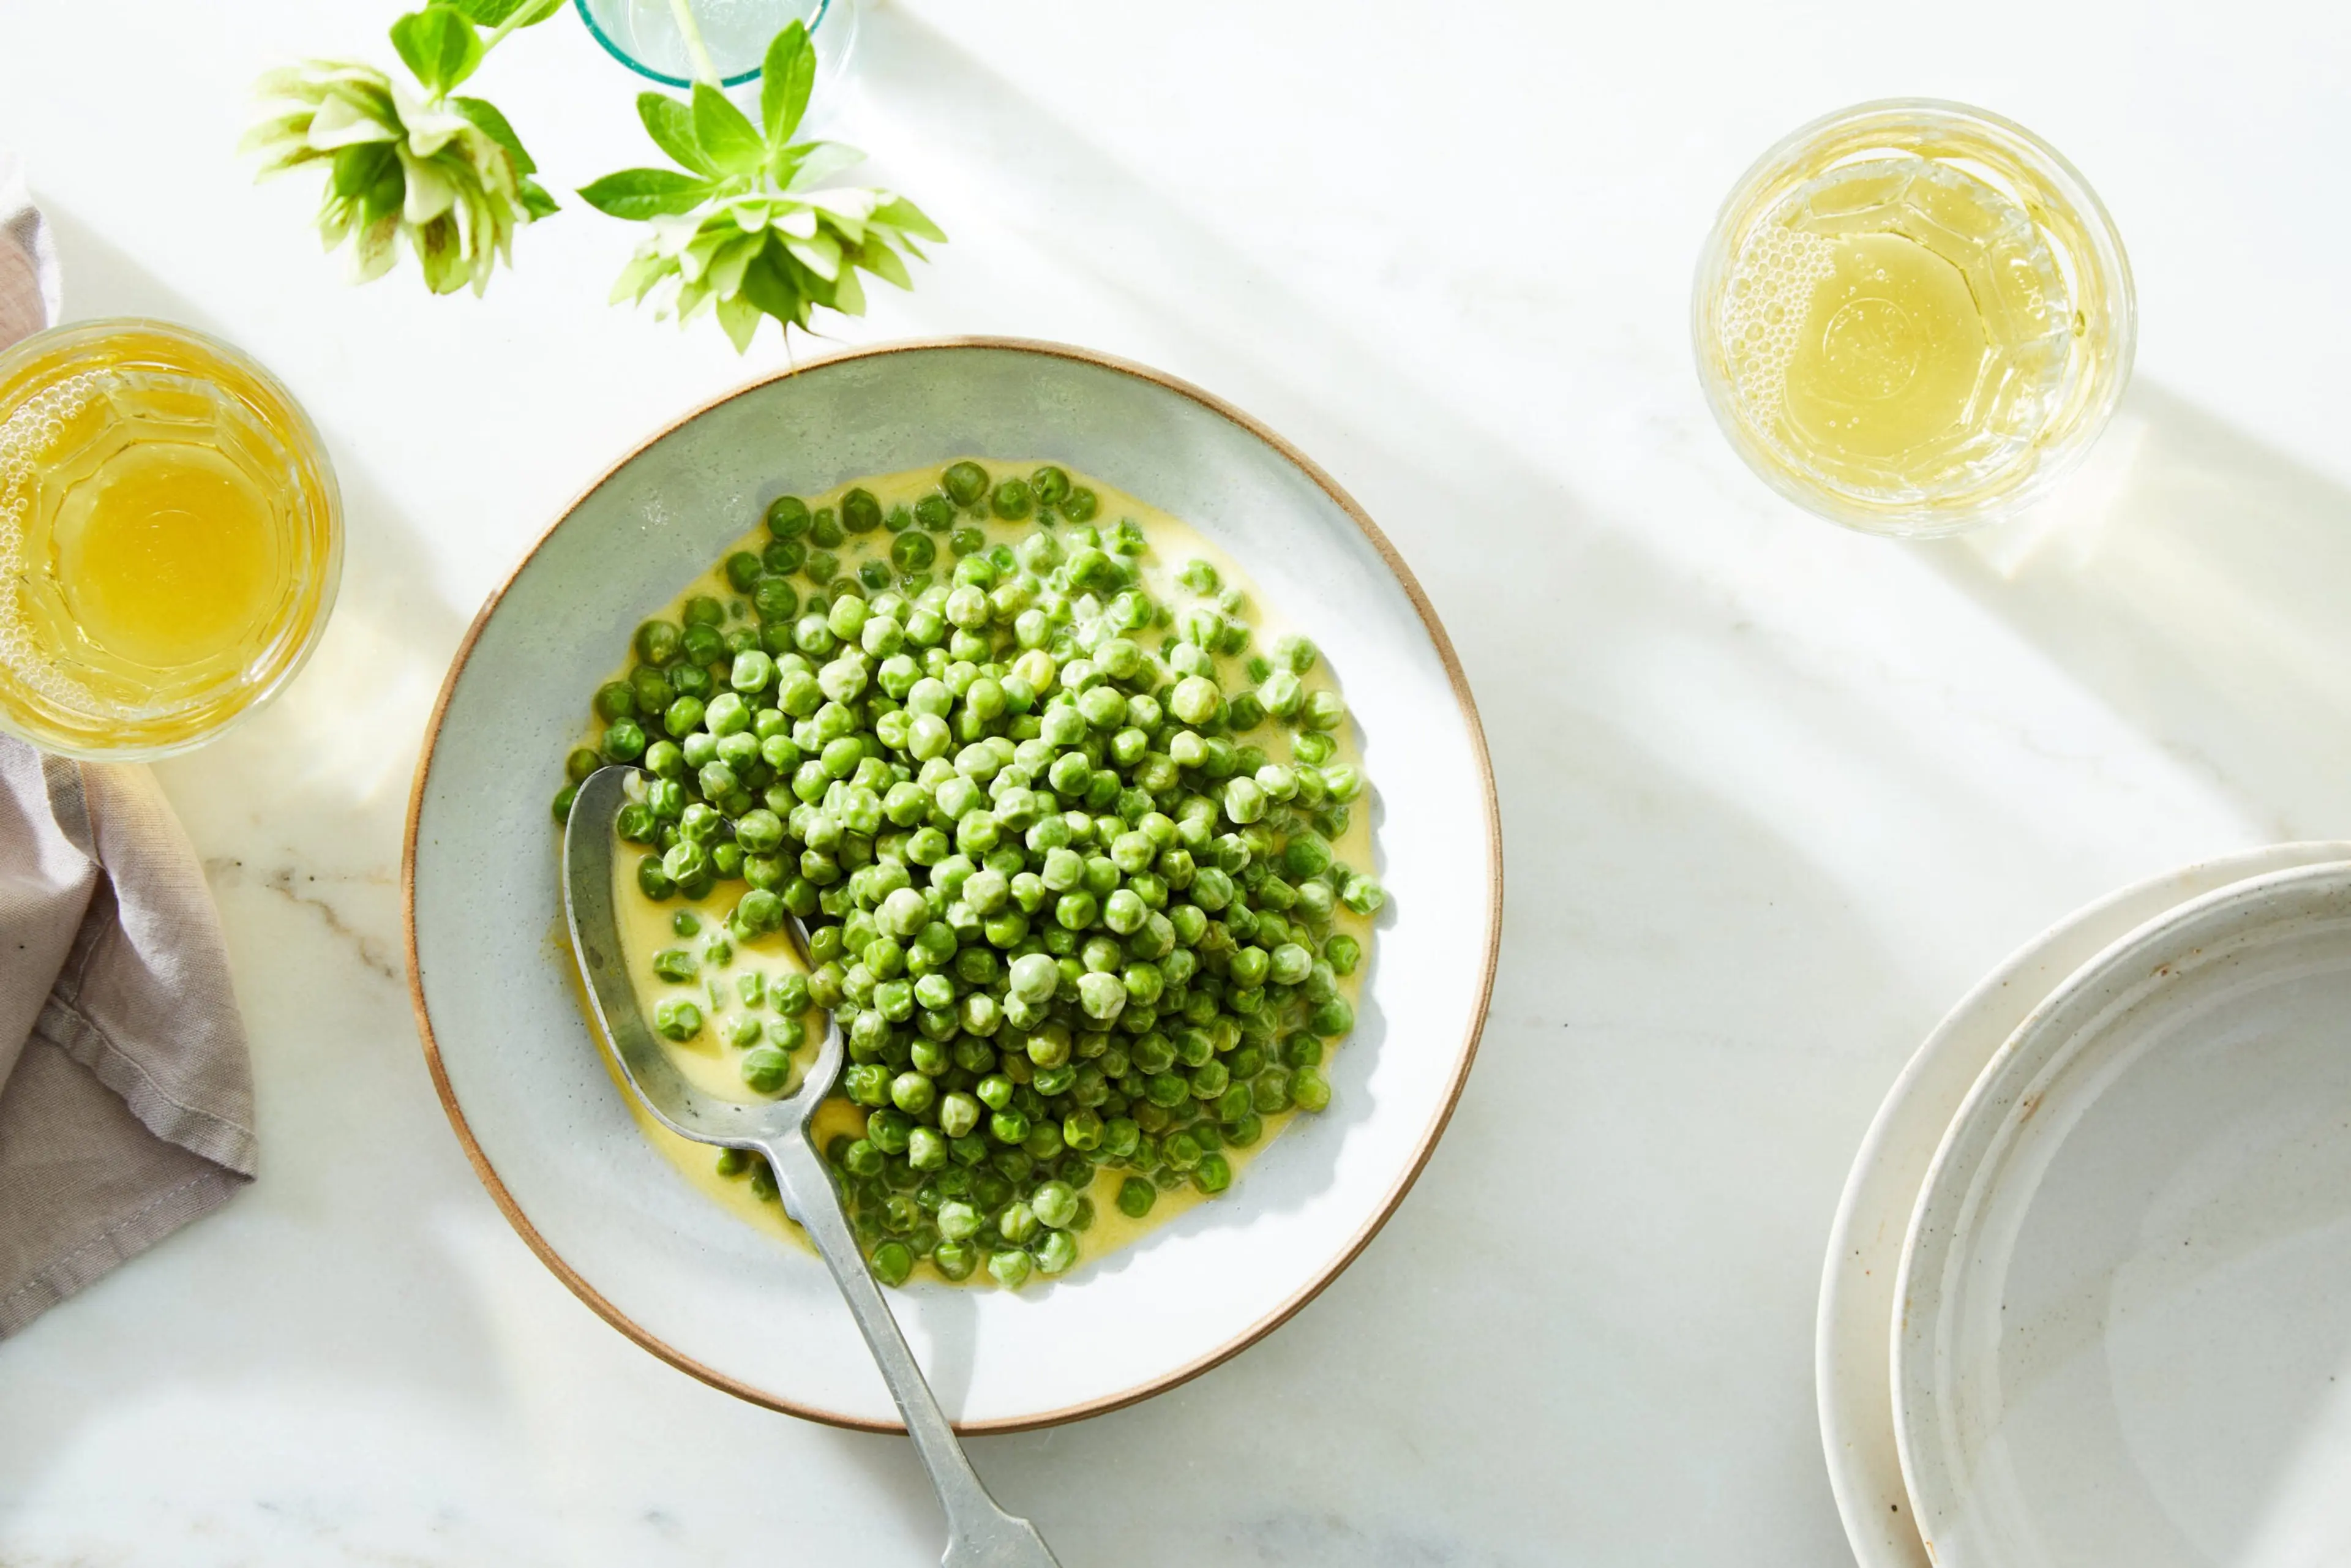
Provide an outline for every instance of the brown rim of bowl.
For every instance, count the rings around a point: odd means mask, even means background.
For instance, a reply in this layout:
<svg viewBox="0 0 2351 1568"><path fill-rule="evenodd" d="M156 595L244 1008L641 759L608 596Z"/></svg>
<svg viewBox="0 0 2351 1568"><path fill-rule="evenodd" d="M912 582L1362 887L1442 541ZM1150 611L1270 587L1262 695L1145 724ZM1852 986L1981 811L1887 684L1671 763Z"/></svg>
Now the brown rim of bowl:
<svg viewBox="0 0 2351 1568"><path fill-rule="evenodd" d="M639 454L707 411L775 380L859 359L941 350L978 349L1032 354L1098 366L1145 381L1188 398L1268 444L1312 479L1363 532L1407 595L1438 653L1468 730L1481 779L1490 897L1476 1010L1461 1040L1450 1090L1422 1134L1413 1160L1375 1214L1308 1285L1216 1350L1146 1383L1078 1405L1018 1418L956 1424L967 1435L1010 1433L1047 1427L1125 1407L1195 1378L1246 1350L1299 1312L1357 1258L1396 1209L1423 1170L1458 1102L1486 1020L1499 957L1503 872L1496 783L1476 705L1455 650L1419 583L1380 528L1325 471L1266 425L1216 396L1176 377L1113 356L1048 341L975 336L909 340L846 350L752 380L698 405L649 435L573 497L486 599L455 652L435 702L412 785L403 833L402 883L403 944L412 1003L434 1090L479 1180L513 1228L561 1282L600 1316L638 1345L683 1372L747 1402L831 1426L879 1433L904 1432L899 1422L872 1420L780 1398L697 1362L647 1332L607 1301L545 1240L515 1202L470 1131L444 1068L424 997L417 955L414 906L415 852L423 793L451 694L480 633L516 578L579 505Z"/></svg>

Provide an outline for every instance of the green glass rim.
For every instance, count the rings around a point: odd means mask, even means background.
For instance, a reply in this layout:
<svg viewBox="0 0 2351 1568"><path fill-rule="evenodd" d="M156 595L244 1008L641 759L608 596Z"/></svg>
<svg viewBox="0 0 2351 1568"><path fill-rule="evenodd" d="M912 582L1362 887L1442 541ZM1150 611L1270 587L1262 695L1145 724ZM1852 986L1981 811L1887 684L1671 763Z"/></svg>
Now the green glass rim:
<svg viewBox="0 0 2351 1568"><path fill-rule="evenodd" d="M652 68L625 50L598 25L588 0L574 0L574 7L590 34L608 54L636 74L672 88L690 89L695 84L693 78L674 76ZM721 87L730 89L752 82L761 76L761 67L756 66L735 76L721 78ZM818 0L814 13L806 25L812 37L829 15L833 0Z"/></svg>

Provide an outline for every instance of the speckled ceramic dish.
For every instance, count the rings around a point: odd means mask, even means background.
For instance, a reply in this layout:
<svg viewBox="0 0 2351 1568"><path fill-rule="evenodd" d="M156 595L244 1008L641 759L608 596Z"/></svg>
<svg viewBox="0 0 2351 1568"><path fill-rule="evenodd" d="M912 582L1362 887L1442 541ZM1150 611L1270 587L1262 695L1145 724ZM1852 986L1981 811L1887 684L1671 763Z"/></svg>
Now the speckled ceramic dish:
<svg viewBox="0 0 2351 1568"><path fill-rule="evenodd" d="M1904 1474L1933 1561L1946 1568L2211 1567L2345 1562L2351 1553L2351 1506L2343 1481L2351 1449L2351 864L2336 862L2280 872L2216 891L2138 928L2077 971L2001 1046L1941 1142L1908 1230L1897 1288L1904 1310L1893 1342L1893 1401Z"/></svg>
<svg viewBox="0 0 2351 1568"><path fill-rule="evenodd" d="M1962 999L1919 1047L1886 1098L1855 1158L1835 1218L1824 1267L1817 1322L1816 1387L1824 1449L1833 1490L1860 1568L1929 1568L1901 1470L1894 1427L1889 1348L1902 1248L1912 1211L1939 1142L1978 1077L2010 1036L2075 970L2134 928L2208 893L2254 877L2302 866L2351 859L2351 841L2284 843L2200 862L2121 890L2069 915L2016 951Z"/></svg>
<svg viewBox="0 0 2351 1568"><path fill-rule="evenodd" d="M885 1430L898 1425L883 1385L820 1263L734 1218L697 1192L640 1134L582 1022L560 941L549 775L520 759L562 756L588 696L639 622L738 536L771 497L974 454L1059 460L1178 516L1228 551L1326 653L1343 684L1374 789L1375 868L1390 893L1350 1041L1332 1060L1332 1107L1291 1127L1252 1161L1232 1191L1048 1287L1021 1292L912 1288L892 1301L943 1403L966 1430L1016 1429L1075 1418L1147 1396L1228 1358L1294 1313L1356 1255L1402 1199L1451 1114L1482 1027L1499 937L1501 861L1493 781L1472 700L1445 632L1392 547L1332 480L1261 425L1197 390L1140 368L1050 344L964 340L862 350L756 383L692 413L622 459L560 517L478 616L444 683L411 799L404 884L413 995L431 1070L457 1134L508 1220L576 1294L648 1350L740 1396L821 1420Z"/></svg>

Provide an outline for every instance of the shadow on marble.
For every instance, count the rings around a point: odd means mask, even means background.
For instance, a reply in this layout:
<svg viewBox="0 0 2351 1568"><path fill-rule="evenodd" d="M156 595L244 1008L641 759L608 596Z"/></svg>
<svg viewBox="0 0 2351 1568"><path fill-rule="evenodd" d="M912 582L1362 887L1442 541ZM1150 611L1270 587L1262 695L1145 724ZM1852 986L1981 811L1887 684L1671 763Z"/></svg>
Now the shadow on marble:
<svg viewBox="0 0 2351 1568"><path fill-rule="evenodd" d="M2173 393L2143 379L2129 390L2114 423L2084 467L2043 504L2020 517L1933 549L1932 557L1949 577L2025 634L2150 737L2189 762L2282 841L2325 837L2343 829L2343 781L2351 770L2351 492Z"/></svg>
<svg viewBox="0 0 2351 1568"><path fill-rule="evenodd" d="M1783 727L1819 767L1890 769L1931 803L1946 797L1936 758L1896 750L1695 587L1385 359L1140 182L1058 120L1036 89L997 76L900 7L870 16L860 76L1044 250L1235 370L1226 392L1280 423L1374 503L1447 619L1484 707L1511 858L1502 961L1479 1065L1427 1172L1374 1246L1296 1321L1229 1364L1144 1405L1048 1432L976 1441L975 1458L1006 1504L1038 1520L1069 1562L1328 1565L1560 1562L1709 1563L1727 1518L1779 1562L1829 1562L1844 1550L1813 1430L1810 1325L1820 1245L1846 1163L1882 1089L1945 998L1889 953L1840 870L1803 854L1733 779L1692 765L1685 737L1726 712ZM100 1287L0 1352L0 1365L70 1343L75 1381L38 1399L42 1448L0 1437L0 1475L65 1449L76 1409L104 1415L166 1385L323 1385L375 1416L421 1390L548 1473L541 1515L569 1563L753 1562L805 1474L839 1500L810 1533L854 1551L876 1520L935 1521L928 1488L904 1441L815 1428L747 1408L638 1355L545 1279L490 1215L426 1091L395 982L319 937L324 915L267 892L227 889L240 978L270 979L280 935L336 958L335 982L251 996L266 1139L262 1186L134 1268L178 1270L192 1301L250 1302L235 1322L201 1318L145 1338ZM398 685L412 661L436 680L457 616L426 591L378 631ZM362 835L396 826L400 774L384 800L350 781L264 782L266 800L341 801ZM691 1516L703 1543L691 1552L635 1536L642 1466L662 1464L664 1516ZM358 645L309 717L340 749L374 646ZM254 744L300 778L312 732L256 725L224 745ZM434 1216L473 1226L474 1284L436 1245ZM221 807L211 841L264 835L266 810ZM1529 518L1500 566L1478 547L1489 518ZM329 1124L303 1137L271 1118L290 1104L330 1108ZM956 259L978 284L1017 264L972 249ZM1045 195L1083 193L1084 246ZM223 1435L233 1441L285 1418L264 1406ZM391 576L417 555L389 515ZM381 744L412 757L413 720ZM823 1473L825 1458L857 1471L862 1490ZM383 864L380 845L335 864ZM360 932L391 928L369 903Z"/></svg>
<svg viewBox="0 0 2351 1568"><path fill-rule="evenodd" d="M347 509L346 558L335 614L310 663L274 703L212 746L155 768L200 852L218 899L252 1045L261 1150L254 1188L96 1285L0 1349L0 1367L78 1343L72 1398L45 1405L40 1444L0 1443L14 1491L31 1488L43 1462L71 1450L76 1417L105 1422L164 1389L231 1394L256 1384L342 1385L464 1395L497 1380L498 1352L465 1276L451 1263L415 1196L472 1185L422 1070L407 1014L394 876L407 789L423 719L464 620L434 589L423 546L362 460L363 433L324 430ZM204 310L103 238L75 212L49 207L74 316L150 315L218 332ZM188 1307L166 1325L132 1323L118 1316L161 1276L179 1278Z"/></svg>
<svg viewBox="0 0 2351 1568"><path fill-rule="evenodd" d="M1809 1375L1819 1248L1847 1161L1886 1083L1946 998L1894 961L1834 868L1807 861L1728 779L1690 772L1656 694L1698 716L1723 706L1798 728L1823 765L1898 768L1931 803L1953 791L1935 759L1852 727L1806 674L1720 627L1717 607L1535 468L1092 145L1040 99L907 13L879 11L862 45L863 85L1019 233L1245 379L1216 387L1302 442L1388 522L1446 620L1481 703L1501 800L1510 877L1500 970L1480 1056L1444 1144L1378 1241L1291 1324L1195 1384L1083 1424L974 1445L1008 1504L1029 1511L1071 1560L1312 1563L1676 1560L1684 1521L1654 1505L1688 1477L1793 1561L1824 1561L1844 1550L1818 1458ZM1140 1478L1246 1456L1249 1479L1215 1529L1197 1536L1182 1491L1155 1495ZM1049 193L1083 192L1087 244L1065 246ZM1484 519L1526 517L1503 564L1478 548ZM1694 1257L1677 1238L1727 1232L1729 1250ZM1646 1407L1656 1416L1632 1431L1596 1414ZM1780 1071L1790 1049L1820 1070L1792 1082ZM1102 1488L1121 1506L1061 1511ZM1762 1427L1787 1438L1762 1450L1739 1436ZM896 1469L900 1495L918 1495L910 1460ZM1785 1194L1810 1197L1791 1224Z"/></svg>

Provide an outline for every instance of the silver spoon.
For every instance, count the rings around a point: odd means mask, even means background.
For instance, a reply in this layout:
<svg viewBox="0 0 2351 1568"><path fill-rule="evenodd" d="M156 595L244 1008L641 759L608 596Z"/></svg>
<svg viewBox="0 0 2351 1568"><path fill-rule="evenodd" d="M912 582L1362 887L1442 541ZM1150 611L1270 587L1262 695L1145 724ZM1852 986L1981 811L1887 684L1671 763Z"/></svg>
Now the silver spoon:
<svg viewBox="0 0 2351 1568"><path fill-rule="evenodd" d="M816 1061L789 1097L747 1104L706 1095L688 1082L656 1041L641 1014L622 954L612 901L615 821L634 768L610 766L582 782L569 814L564 837L564 905L569 937L597 1019L632 1092L656 1119L685 1139L766 1155L788 1212L803 1227L831 1270L877 1363L944 1509L950 1533L943 1568L1060 1568L1035 1527L998 1508L976 1475L913 1356L856 1243L831 1177L810 1138L808 1124L840 1074L845 1048L837 1024L831 1018ZM806 958L807 934L795 918L787 928Z"/></svg>

